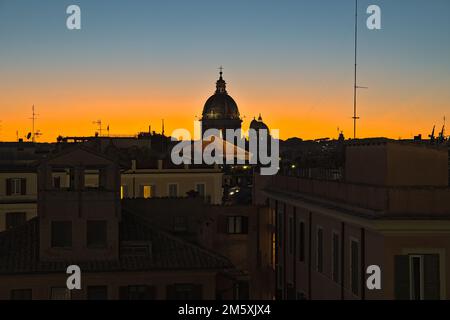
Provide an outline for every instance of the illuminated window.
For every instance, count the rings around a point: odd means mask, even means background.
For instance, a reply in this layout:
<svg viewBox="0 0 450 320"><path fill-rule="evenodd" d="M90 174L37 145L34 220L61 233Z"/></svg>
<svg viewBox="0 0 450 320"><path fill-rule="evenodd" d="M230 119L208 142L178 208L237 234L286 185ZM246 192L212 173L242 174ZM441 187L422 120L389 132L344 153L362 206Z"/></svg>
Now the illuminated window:
<svg viewBox="0 0 450 320"><path fill-rule="evenodd" d="M147 199L149 198L153 198L154 196L154 187L150 185L146 185L144 186L143 187L143 198Z"/></svg>

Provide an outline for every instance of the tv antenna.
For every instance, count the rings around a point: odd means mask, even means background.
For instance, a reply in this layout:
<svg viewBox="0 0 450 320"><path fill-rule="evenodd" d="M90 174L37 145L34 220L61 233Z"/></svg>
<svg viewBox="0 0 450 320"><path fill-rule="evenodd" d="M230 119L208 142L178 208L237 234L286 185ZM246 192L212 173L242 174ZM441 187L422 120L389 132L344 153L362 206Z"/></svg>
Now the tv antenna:
<svg viewBox="0 0 450 320"><path fill-rule="evenodd" d="M102 134L102 121L100 120L95 120L97 121L93 121L92 123L97 125L98 127L98 131L97 131L99 136L103 135Z"/></svg>
<svg viewBox="0 0 450 320"><path fill-rule="evenodd" d="M36 141L36 137L42 135L42 133L38 130L36 133L35 128L35 123L38 118L38 114L35 113L35 107L33 103L32 108L32 117L30 118L28 118L32 120L32 129L31 136L32 142L34 142Z"/></svg>
<svg viewBox="0 0 450 320"><path fill-rule="evenodd" d="M358 86L357 81L357 51L358 45L357 47L358 35L358 0L355 0L355 24L354 45L354 96L353 107L354 110L352 120L353 118L353 123L354 139L356 139L357 135L357 122L360 118L357 114L357 93L358 89L368 89L368 87Z"/></svg>

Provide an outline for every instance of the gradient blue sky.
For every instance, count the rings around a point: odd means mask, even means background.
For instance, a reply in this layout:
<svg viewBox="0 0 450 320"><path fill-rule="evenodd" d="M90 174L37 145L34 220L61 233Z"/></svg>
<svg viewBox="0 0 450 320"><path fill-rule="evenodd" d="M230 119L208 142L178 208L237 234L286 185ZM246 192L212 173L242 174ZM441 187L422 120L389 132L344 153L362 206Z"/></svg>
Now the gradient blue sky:
<svg viewBox="0 0 450 320"><path fill-rule="evenodd" d="M142 0L0 0L0 114L1 126L0 139L14 140L17 129L23 135L30 127L29 115L32 104L36 104L40 115L38 127L44 132L43 140L53 140L57 135L92 134L95 128L91 121L99 118L110 124L114 133L133 133L147 128L149 124L159 129L160 119L165 117L168 131L181 127L191 128L194 117L200 115L204 102L213 91L219 65L224 65L229 92L236 100L247 124L260 111L269 126L280 129L282 137L299 136L305 138L335 136L338 125L349 137L352 131L353 33L354 0L166 0L162 1ZM359 83L371 87L360 94L360 136L385 136L406 138L418 133L427 134L435 123L440 126L444 115L450 116L450 0L360 0ZM382 31L370 31L365 28L366 8L372 3L382 8ZM82 12L82 31L66 30L66 7L71 4L80 5Z"/></svg>

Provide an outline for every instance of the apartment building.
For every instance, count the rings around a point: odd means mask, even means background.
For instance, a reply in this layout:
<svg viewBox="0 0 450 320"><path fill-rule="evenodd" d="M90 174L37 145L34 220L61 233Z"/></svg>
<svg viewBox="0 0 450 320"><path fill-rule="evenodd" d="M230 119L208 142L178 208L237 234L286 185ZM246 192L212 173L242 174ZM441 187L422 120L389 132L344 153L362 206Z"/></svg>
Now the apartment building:
<svg viewBox="0 0 450 320"><path fill-rule="evenodd" d="M450 287L450 189L448 185L448 154L445 148L397 142L372 143L347 145L345 156L345 175L343 181L332 181L300 178L293 173L289 176L255 177L255 201L268 206L274 230L273 255L276 267L276 297L280 299L448 299ZM381 273L381 289L370 290L366 283L369 276L366 269L370 266L379 266Z"/></svg>
<svg viewBox="0 0 450 320"><path fill-rule="evenodd" d="M201 165L189 166L173 166L169 160L160 160L153 158L144 160L140 159L130 161L131 166L122 164L120 189L122 198L182 198L187 197L189 192L195 191L209 203L214 204L221 204L223 195L222 182L223 174L221 169L217 166L205 166ZM37 216L37 165L40 159L49 155L57 149L55 145L27 143L0 143L0 231L15 227L32 218ZM71 173L64 168L60 168L52 173L52 183L56 186L63 188L70 186ZM95 168L86 171L85 177L86 185L92 187L98 186L99 171Z"/></svg>
<svg viewBox="0 0 450 320"><path fill-rule="evenodd" d="M121 192L122 198L180 198L187 197L189 192L197 192L207 203L216 204L221 204L223 195L222 180L223 176L222 169L215 165L210 166L206 165L186 165L176 166L171 163L170 159L161 160L153 159L145 161L131 160L131 168L124 170L121 175Z"/></svg>

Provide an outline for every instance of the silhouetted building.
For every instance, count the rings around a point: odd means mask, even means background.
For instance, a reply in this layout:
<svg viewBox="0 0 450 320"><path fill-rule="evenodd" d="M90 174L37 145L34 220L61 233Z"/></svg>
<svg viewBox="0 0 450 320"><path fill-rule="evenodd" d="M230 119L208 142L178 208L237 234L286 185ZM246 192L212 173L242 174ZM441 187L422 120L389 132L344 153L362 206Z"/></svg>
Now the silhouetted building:
<svg viewBox="0 0 450 320"><path fill-rule="evenodd" d="M206 102L203 109L201 122L202 124L202 133L209 129L217 129L221 131L224 139L225 137L225 129L241 129L241 124L242 122L237 104L234 100L228 93L226 89L226 83L222 76L222 72L221 70L219 79L216 83L216 89L215 94L210 97Z"/></svg>

